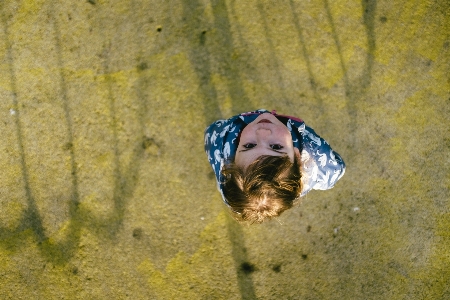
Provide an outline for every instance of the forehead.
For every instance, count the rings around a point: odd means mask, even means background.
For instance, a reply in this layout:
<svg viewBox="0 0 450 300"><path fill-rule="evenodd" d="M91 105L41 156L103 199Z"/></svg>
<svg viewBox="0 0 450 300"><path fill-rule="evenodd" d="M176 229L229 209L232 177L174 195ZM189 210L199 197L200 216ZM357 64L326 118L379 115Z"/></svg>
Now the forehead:
<svg viewBox="0 0 450 300"><path fill-rule="evenodd" d="M258 159L261 156L266 155L275 156L279 156L288 155L291 161L293 162L294 158L294 154L288 153L280 153L272 151L266 148L261 148L263 149L253 149L249 151L239 152L236 153L235 162L238 166L244 168L244 169L254 161Z"/></svg>

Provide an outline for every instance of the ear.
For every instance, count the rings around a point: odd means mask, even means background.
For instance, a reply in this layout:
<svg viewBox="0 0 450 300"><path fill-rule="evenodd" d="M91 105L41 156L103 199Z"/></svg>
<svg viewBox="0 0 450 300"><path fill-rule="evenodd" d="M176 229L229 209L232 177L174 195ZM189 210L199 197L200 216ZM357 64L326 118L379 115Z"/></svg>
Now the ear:
<svg viewBox="0 0 450 300"><path fill-rule="evenodd" d="M294 159L295 161L295 157L299 162L301 161L300 157L301 159L300 153L298 148L295 147L293 148L294 152ZM293 160L292 162L294 162Z"/></svg>
<svg viewBox="0 0 450 300"><path fill-rule="evenodd" d="M299 150L297 147L296 147L294 147L294 155L298 157L299 161L301 156Z"/></svg>

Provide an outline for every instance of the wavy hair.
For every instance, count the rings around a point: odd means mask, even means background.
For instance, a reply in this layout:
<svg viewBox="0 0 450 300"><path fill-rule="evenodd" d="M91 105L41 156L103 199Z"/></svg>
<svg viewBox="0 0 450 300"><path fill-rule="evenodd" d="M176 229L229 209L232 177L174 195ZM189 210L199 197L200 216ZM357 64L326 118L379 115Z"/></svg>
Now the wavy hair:
<svg viewBox="0 0 450 300"><path fill-rule="evenodd" d="M223 194L231 209L234 213L232 214L235 219L239 221L245 221L251 224L256 223L261 223L265 220L278 216L284 211L292 207L299 198L302 188L300 165L300 157L294 154L294 162L291 162L287 155L279 156L273 156L265 155L259 157L244 170L233 162L223 165L222 174L225 179L223 190Z"/></svg>

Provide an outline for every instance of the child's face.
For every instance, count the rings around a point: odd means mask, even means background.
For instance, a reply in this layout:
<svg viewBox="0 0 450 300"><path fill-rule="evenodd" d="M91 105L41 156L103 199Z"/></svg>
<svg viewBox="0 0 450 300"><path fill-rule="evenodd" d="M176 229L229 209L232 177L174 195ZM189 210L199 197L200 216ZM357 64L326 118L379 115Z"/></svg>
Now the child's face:
<svg viewBox="0 0 450 300"><path fill-rule="evenodd" d="M295 152L291 134L287 127L273 115L269 113L264 113L259 116L252 122L247 125L242 132L235 158L235 163L244 169L259 157L263 155L280 156L287 154L293 163Z"/></svg>

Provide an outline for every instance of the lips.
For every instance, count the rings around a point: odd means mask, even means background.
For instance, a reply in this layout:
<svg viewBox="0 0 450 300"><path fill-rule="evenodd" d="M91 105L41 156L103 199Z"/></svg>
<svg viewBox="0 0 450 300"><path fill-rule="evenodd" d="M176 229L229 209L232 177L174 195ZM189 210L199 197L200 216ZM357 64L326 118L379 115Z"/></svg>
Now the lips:
<svg viewBox="0 0 450 300"><path fill-rule="evenodd" d="M258 124L261 123L273 123L267 119L263 119L259 121Z"/></svg>

